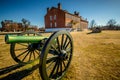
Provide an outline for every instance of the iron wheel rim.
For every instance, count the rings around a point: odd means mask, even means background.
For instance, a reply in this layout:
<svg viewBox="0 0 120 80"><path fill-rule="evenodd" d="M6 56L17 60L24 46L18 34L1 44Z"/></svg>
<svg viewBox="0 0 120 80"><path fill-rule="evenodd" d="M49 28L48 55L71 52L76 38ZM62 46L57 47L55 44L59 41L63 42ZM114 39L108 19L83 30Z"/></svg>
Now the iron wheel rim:
<svg viewBox="0 0 120 80"><path fill-rule="evenodd" d="M61 79L65 74L71 62L72 57L73 53L73 41L71 35L66 31L58 31L60 32L56 32L52 34L45 44L42 50L40 58L40 66L39 68L41 76L43 80L48 80L52 79L55 80L53 79L57 80ZM48 70L48 67L51 66L52 62L50 65L50 61L51 63L53 60L53 67L54 68L50 69L49 68L50 72ZM51 51L50 53L51 47L53 44L56 49L53 49L54 52L53 53ZM49 58L51 54L51 52L53 57L54 55L54 57ZM54 41L56 41L55 45L54 42ZM71 50L68 50L69 49Z"/></svg>

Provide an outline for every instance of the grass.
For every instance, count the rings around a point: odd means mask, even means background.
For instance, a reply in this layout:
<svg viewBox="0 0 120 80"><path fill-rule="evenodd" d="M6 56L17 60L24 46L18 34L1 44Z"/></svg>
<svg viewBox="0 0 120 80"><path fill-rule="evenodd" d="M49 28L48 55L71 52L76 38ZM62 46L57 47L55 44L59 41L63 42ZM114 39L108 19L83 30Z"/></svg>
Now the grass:
<svg viewBox="0 0 120 80"><path fill-rule="evenodd" d="M86 34L90 32L88 31L85 31L81 32L71 32L72 38L73 36L74 46L74 53L72 61L67 73L66 74L63 79L64 80L120 80L120 31L103 31L102 33L90 34ZM0 36L0 79L5 80L14 80L41 80L41 78L39 74L39 70L37 67L39 62L37 59L36 61L31 63L24 66L21 65L16 63L11 57L9 51L9 44L5 44L4 41L4 36ZM48 36L51 34L43 34Z"/></svg>

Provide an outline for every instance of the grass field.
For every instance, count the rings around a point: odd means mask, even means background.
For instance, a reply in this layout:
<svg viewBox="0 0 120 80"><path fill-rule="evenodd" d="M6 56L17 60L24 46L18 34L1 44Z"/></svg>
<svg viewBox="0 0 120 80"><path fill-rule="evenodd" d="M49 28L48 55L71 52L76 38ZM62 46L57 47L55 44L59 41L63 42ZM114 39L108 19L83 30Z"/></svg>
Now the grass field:
<svg viewBox="0 0 120 80"><path fill-rule="evenodd" d="M64 77L63 80L120 80L120 31L103 31L102 33L98 33L94 34L93 33L89 33L89 31L85 31L81 32L71 32L72 38L73 36L74 46L74 53L73 57L72 62L68 71ZM39 60L36 60L36 61L26 65L22 66L21 65L16 63L11 57L9 51L10 45L4 43L4 36L0 36L0 80L41 80L41 78L39 74L39 69L37 64L39 63ZM51 34L47 34L47 36L49 35ZM46 35L45 33L44 35Z"/></svg>

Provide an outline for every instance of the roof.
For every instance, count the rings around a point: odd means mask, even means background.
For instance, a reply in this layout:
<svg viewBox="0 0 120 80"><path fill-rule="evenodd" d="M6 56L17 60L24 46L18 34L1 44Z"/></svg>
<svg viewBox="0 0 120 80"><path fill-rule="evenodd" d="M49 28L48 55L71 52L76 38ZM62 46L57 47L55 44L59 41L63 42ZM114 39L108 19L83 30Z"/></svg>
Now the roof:
<svg viewBox="0 0 120 80"><path fill-rule="evenodd" d="M53 7L49 10L55 9L59 10L67 14L69 14L76 17L81 18L81 21L85 22L89 22L81 17L81 16L70 13L66 10L59 9L55 7Z"/></svg>
<svg viewBox="0 0 120 80"><path fill-rule="evenodd" d="M89 23L88 22L88 21L81 18L81 21Z"/></svg>
<svg viewBox="0 0 120 80"><path fill-rule="evenodd" d="M66 10L58 9L62 11L63 11L63 12L71 15L77 17L81 18L81 17L74 14L70 13ZM53 7L49 10L56 9L57 9L59 8Z"/></svg>

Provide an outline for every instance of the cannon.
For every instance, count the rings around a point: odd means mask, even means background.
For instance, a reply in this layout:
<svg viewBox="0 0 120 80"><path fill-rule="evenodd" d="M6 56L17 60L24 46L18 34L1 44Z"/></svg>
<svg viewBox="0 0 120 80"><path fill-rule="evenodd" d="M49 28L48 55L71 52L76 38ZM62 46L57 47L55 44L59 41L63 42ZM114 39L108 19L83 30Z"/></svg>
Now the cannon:
<svg viewBox="0 0 120 80"><path fill-rule="evenodd" d="M92 29L92 33L101 33L102 29L99 27L95 27Z"/></svg>
<svg viewBox="0 0 120 80"><path fill-rule="evenodd" d="M41 76L43 80L58 80L62 78L64 76L68 69L70 65L73 53L73 42L72 37L69 32L65 31L56 31L58 32L54 32L50 37L46 37L41 35L30 35L26 34L18 35L6 35L5 38L5 42L8 44L10 44L10 53L12 57L17 63L26 64L31 62L37 59L41 60L40 61L39 71Z"/></svg>

